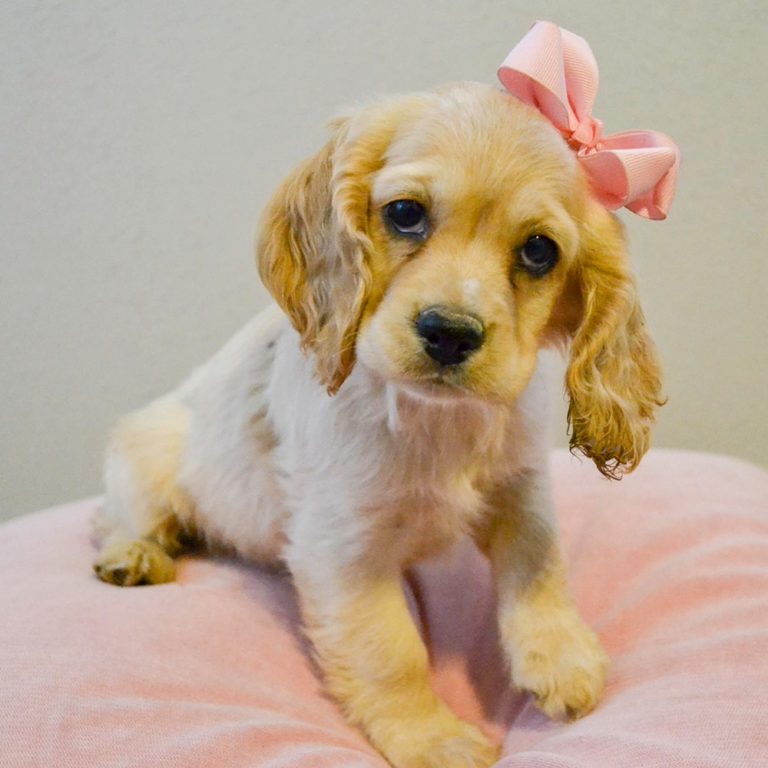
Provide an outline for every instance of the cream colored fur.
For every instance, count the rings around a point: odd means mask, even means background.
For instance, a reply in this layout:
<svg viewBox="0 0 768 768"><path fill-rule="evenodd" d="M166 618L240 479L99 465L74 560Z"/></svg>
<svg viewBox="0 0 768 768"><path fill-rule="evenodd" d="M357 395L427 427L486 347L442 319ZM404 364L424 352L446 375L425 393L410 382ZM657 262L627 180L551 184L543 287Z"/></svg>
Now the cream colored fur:
<svg viewBox="0 0 768 768"><path fill-rule="evenodd" d="M406 608L400 580L408 566L471 535L490 559L499 594L499 627L514 684L533 693L540 707L551 716L583 716L596 705L605 680L606 656L568 597L547 476L546 389L537 360L545 345L572 345L568 381L575 443L608 475L633 468L644 452L659 387L658 369L628 268L622 233L614 218L593 202L570 151L545 120L513 99L483 85L463 84L378 103L336 122L330 144L291 175L266 210L258 250L260 272L279 304L262 312L177 390L121 422L114 433L106 463L105 544L95 566L100 578L123 585L171 580L179 536L186 532L259 563L285 562L295 579L307 630L330 693L396 768L453 768L491 765L497 750L483 734L451 713L429 688L427 652ZM419 310L437 304L459 307L484 319L487 341L464 364L441 370L426 356L412 324ZM386 203L403 198L422 200L430 213L430 236L420 243L394 234L381 217ZM517 260L523 242L537 232L557 241L561 258L552 273L536 279L520 270Z"/></svg>

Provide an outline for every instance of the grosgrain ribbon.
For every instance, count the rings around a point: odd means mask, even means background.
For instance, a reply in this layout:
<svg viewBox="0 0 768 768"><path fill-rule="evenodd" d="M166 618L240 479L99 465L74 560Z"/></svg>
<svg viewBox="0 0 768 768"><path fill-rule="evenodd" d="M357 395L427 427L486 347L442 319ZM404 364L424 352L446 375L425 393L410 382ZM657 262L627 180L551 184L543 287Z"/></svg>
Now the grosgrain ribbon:
<svg viewBox="0 0 768 768"><path fill-rule="evenodd" d="M550 22L538 21L508 55L498 70L498 77L509 93L537 109L555 126L577 155L597 197L603 205L612 210L625 206L636 214L651 219L665 219L674 197L680 158L679 149L669 137L657 131L637 130L604 136L602 123L591 114L598 86L598 67L590 46L584 39Z"/></svg>

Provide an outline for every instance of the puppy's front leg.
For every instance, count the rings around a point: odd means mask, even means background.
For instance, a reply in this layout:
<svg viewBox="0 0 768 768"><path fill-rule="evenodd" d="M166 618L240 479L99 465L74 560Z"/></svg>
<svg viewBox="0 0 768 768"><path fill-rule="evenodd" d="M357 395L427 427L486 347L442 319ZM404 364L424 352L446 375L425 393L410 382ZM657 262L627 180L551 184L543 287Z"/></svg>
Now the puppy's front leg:
<svg viewBox="0 0 768 768"><path fill-rule="evenodd" d="M594 708L603 689L608 660L595 634L583 623L567 591L565 567L561 557L546 471L535 471L527 474L494 495L495 515L483 538L478 542L490 557L498 592L501 637L512 669L513 682L520 688L532 692L539 708L551 717L580 717Z"/></svg>
<svg viewBox="0 0 768 768"><path fill-rule="evenodd" d="M495 761L498 751L475 727L457 718L437 697L429 684L427 651L411 618L403 592L399 570L391 567L380 569L375 564L380 556L357 558L353 564L325 551L320 565L316 550L312 559L303 556L288 558L300 596L307 632L312 641L329 690L342 706L349 719L363 728L371 741L396 768L485 768Z"/></svg>

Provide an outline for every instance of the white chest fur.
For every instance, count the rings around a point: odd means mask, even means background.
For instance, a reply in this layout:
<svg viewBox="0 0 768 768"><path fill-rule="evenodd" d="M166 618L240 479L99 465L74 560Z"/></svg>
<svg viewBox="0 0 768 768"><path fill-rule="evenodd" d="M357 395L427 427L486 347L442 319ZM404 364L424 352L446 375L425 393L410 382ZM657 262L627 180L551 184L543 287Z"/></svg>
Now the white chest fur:
<svg viewBox="0 0 768 768"><path fill-rule="evenodd" d="M178 390L178 397L191 412L192 437L184 461L183 482L194 499L201 524L211 538L232 547L244 556L267 561L282 556L285 544L324 547L346 558L368 557L373 549L405 563L441 549L469 530L483 512L485 491L498 479L513 474L534 459L530 450L536 446L524 405L530 393L511 409L458 398L440 402L406 393L358 366L337 395L331 398L316 381L311 363L300 350L297 336L279 313L272 307L249 324L205 366Z"/></svg>

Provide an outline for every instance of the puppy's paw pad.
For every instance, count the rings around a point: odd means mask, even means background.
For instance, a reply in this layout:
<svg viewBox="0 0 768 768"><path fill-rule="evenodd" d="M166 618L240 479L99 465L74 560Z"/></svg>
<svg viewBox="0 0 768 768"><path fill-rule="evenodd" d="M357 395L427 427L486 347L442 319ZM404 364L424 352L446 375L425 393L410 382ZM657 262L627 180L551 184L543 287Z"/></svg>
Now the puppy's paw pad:
<svg viewBox="0 0 768 768"><path fill-rule="evenodd" d="M100 554L93 567L100 580L120 586L128 586L165 583L175 579L175 565L173 559L156 543L144 540L128 540L114 543L106 547Z"/></svg>
<svg viewBox="0 0 768 768"><path fill-rule="evenodd" d="M536 633L527 641L518 643L516 652L512 656L513 680L518 687L532 694L537 707L553 719L576 719L589 713L597 704L603 690L608 666L608 659L595 634L577 619L553 627L544 634Z"/></svg>

